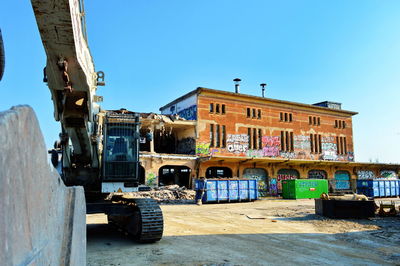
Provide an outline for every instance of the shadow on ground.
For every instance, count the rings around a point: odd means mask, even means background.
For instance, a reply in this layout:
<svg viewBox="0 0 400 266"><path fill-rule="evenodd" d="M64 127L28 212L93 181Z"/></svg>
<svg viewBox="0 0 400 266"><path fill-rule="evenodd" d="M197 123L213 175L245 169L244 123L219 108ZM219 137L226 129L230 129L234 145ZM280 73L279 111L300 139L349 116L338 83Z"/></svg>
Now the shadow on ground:
<svg viewBox="0 0 400 266"><path fill-rule="evenodd" d="M313 233L301 234L223 234L176 236L164 236L161 241L153 244L138 244L111 226L104 224L89 224L87 228L87 251L88 265L268 265L286 265L290 264L311 265L345 264L354 265L394 265L400 262L399 228L390 234L388 229L384 231L378 230L332 234ZM358 222L375 222L367 220L358 220ZM311 215L307 215L311 218L318 218ZM389 226L391 221L387 220Z"/></svg>

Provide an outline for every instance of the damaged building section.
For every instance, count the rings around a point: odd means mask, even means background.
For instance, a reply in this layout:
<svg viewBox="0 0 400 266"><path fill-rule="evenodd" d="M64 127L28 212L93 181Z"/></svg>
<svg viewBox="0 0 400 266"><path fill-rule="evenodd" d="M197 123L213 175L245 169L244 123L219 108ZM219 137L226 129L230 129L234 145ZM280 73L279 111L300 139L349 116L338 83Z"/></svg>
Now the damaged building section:
<svg viewBox="0 0 400 266"><path fill-rule="evenodd" d="M141 113L140 146L140 158L142 166L142 175L145 180L147 185L154 187L158 186L175 185L183 187L192 187L192 180L195 176L196 158L195 151L196 121L188 120L177 115L163 115L152 113Z"/></svg>
<svg viewBox="0 0 400 266"><path fill-rule="evenodd" d="M324 102L314 105L291 102L204 88L197 88L160 108L161 114L149 113L141 113L141 142L140 146L141 178L149 186L154 187L176 185L192 189L196 178L221 178L258 179L258 196L279 196L282 191L282 181L290 179L327 179L330 192L349 193L357 191L357 179L399 179L400 165L356 162L354 153L352 119L356 112L343 110L339 103Z"/></svg>

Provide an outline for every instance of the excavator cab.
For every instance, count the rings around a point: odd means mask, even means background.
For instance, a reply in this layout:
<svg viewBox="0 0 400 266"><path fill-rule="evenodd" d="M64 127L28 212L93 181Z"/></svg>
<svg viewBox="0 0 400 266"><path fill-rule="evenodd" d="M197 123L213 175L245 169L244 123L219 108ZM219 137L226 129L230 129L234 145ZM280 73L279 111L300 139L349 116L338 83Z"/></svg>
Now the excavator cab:
<svg viewBox="0 0 400 266"><path fill-rule="evenodd" d="M140 126L139 117L132 113L119 113L111 112L106 115L104 131L103 162L102 185L102 192L129 192L138 191L139 183L139 140L140 136L139 129Z"/></svg>

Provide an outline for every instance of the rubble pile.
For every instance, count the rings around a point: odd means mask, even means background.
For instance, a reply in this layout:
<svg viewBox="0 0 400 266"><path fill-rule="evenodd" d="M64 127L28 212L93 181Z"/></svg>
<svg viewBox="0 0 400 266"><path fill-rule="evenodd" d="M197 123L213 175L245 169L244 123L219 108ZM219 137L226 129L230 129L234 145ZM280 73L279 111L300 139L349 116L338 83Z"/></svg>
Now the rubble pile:
<svg viewBox="0 0 400 266"><path fill-rule="evenodd" d="M195 198L195 191L184 187L180 187L177 185L170 185L166 186L154 188L150 191L142 192L135 192L129 193L129 197L136 198L152 198L160 203L181 203L179 204L188 203L193 203Z"/></svg>

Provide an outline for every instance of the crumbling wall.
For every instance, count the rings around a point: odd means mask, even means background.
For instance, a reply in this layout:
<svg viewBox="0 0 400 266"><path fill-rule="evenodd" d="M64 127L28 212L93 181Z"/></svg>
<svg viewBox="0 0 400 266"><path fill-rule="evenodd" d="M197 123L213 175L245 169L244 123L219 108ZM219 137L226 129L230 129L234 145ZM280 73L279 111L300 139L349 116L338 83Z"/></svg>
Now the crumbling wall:
<svg viewBox="0 0 400 266"><path fill-rule="evenodd" d="M86 265L86 211L83 187L65 187L60 177L54 168L49 165L47 158L47 152L39 125L33 110L28 106L19 106L5 112L0 112L0 241L0 261L2 265Z"/></svg>
<svg viewBox="0 0 400 266"><path fill-rule="evenodd" d="M176 153L179 154L185 154L194 155L195 153L195 139L191 137L189 137L179 140L178 141L176 149Z"/></svg>

